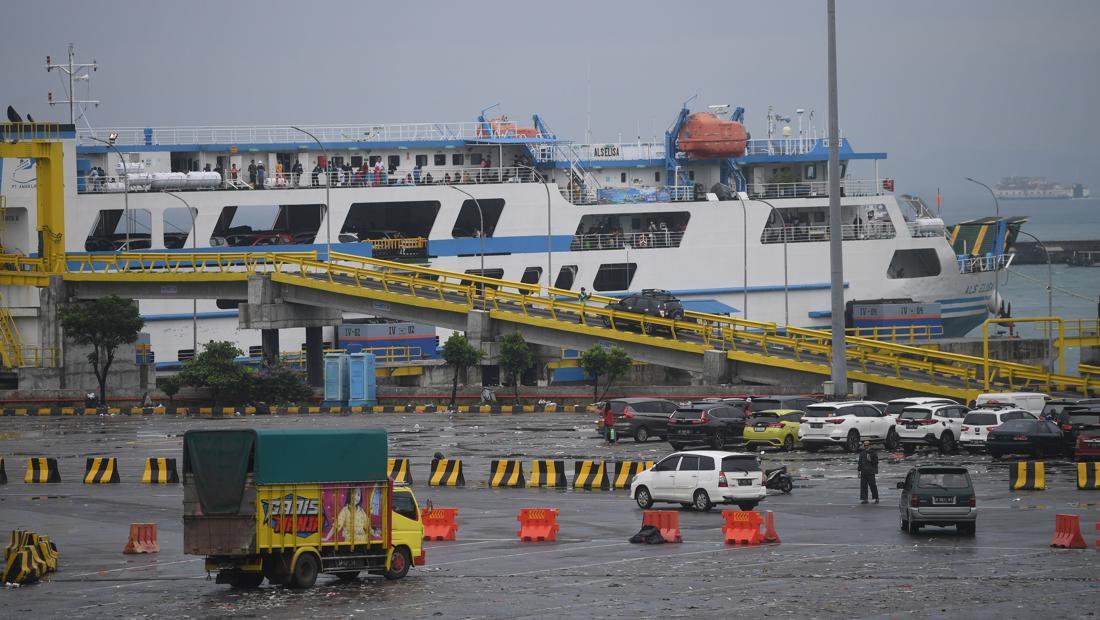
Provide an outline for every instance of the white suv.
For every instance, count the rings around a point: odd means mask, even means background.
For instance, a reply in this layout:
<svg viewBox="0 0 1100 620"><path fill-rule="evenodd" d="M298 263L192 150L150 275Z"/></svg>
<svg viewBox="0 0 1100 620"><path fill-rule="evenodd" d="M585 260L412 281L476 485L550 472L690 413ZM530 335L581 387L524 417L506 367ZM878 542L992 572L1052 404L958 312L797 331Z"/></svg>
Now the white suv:
<svg viewBox="0 0 1100 620"><path fill-rule="evenodd" d="M630 493L642 509L649 509L654 502L677 502L686 507L693 507L701 511L707 511L716 503L735 503L742 510L751 510L766 497L763 473L757 456L753 454L718 451L684 451L675 453L656 463L652 468L636 475L631 485Z"/></svg>
<svg viewBox="0 0 1100 620"><path fill-rule="evenodd" d="M897 418L895 428L904 453L911 456L921 445L930 445L938 447L941 454L956 453L963 426L963 420L969 410L964 406L955 403L947 404L940 403L906 407Z"/></svg>
<svg viewBox="0 0 1100 620"><path fill-rule="evenodd" d="M998 409L982 408L970 412L963 418L959 443L968 453L975 454L985 448L988 435L993 429L1007 421L1019 419L1032 420L1037 418L1031 413L1022 409L1008 408Z"/></svg>
<svg viewBox="0 0 1100 620"><path fill-rule="evenodd" d="M906 407L944 404L951 405L959 404L955 401L950 399L939 397L907 397L909 398L896 399L888 402L885 411L886 414L892 416L896 419Z"/></svg>
<svg viewBox="0 0 1100 620"><path fill-rule="evenodd" d="M886 404L878 401L844 401L814 404L806 408L799 431L799 437L804 448L810 452L815 452L826 446L835 445L842 447L846 452L855 452L864 440L883 443L887 449L894 449L897 444L897 436L894 427L894 418L885 414Z"/></svg>

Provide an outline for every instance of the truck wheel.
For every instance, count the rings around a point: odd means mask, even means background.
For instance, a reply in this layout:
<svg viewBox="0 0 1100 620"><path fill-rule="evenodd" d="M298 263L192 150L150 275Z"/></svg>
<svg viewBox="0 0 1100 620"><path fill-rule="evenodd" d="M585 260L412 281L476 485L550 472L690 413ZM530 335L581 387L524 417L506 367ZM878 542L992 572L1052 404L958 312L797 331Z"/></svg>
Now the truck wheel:
<svg viewBox="0 0 1100 620"><path fill-rule="evenodd" d="M298 589L306 589L311 587L315 584L319 571L319 562L317 556L312 553L302 553L299 557L292 570L290 582L291 586Z"/></svg>
<svg viewBox="0 0 1100 620"><path fill-rule="evenodd" d="M402 546L395 549L391 558L390 567L384 575L387 580L397 580L403 578L408 572L412 562L411 555L407 548Z"/></svg>

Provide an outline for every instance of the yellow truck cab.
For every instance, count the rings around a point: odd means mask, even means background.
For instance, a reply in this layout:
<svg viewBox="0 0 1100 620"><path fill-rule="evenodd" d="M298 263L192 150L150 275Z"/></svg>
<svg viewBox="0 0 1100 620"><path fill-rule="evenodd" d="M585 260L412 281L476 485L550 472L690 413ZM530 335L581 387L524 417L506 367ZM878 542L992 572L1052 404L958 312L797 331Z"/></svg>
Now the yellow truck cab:
<svg viewBox="0 0 1100 620"><path fill-rule="evenodd" d="M205 557L207 572L217 572L217 582L244 588L259 586L265 577L273 584L304 588L312 587L319 573L329 573L346 580L355 579L362 570L396 580L405 576L412 565L424 565L422 513L410 488L394 484L387 476L387 433L380 429L286 429L272 430L230 429L185 432L183 462L184 506L184 552Z"/></svg>

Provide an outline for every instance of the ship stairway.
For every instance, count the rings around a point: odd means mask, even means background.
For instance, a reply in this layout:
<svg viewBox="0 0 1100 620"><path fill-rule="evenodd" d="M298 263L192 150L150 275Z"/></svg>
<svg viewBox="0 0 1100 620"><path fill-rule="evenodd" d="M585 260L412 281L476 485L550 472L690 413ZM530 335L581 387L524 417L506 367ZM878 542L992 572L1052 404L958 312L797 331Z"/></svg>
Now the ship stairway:
<svg viewBox="0 0 1100 620"><path fill-rule="evenodd" d="M3 297L0 295L0 361L5 368L13 369L23 366L22 349L17 327L8 309L4 304Z"/></svg>
<svg viewBox="0 0 1100 620"><path fill-rule="evenodd" d="M577 292L334 252L326 262L314 252L285 253L140 253L68 256L64 277L71 297L89 299L111 294L148 299L247 298L251 279L269 280L281 302L418 321L449 329L466 330L471 314L481 310L497 323L499 333L518 331L531 343L579 350L609 343L621 346L639 362L703 372L705 357L719 355L736 364L740 379L780 385L792 373L824 379L831 374L831 334L826 330L799 328L690 311L679 321L606 308L616 299L595 294L582 303ZM1049 373L1039 366L945 352L934 349L848 335L845 347L849 379L879 386L892 393L935 394L967 401L982 392L1040 390L1053 394L1089 395L1100 391L1096 378Z"/></svg>

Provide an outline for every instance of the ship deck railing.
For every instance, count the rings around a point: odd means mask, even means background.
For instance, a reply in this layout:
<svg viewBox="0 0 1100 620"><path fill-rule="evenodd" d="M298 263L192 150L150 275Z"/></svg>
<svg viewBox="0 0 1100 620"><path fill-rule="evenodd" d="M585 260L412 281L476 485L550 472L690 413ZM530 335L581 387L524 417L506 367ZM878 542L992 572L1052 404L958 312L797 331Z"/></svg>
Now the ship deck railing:
<svg viewBox="0 0 1100 620"><path fill-rule="evenodd" d="M769 225L763 230L760 240L762 244L803 243L828 241L830 237L830 227L825 224L796 224L789 226ZM895 228L891 222L885 221L877 221L867 224L846 224L841 226L843 241L893 239L896 235Z"/></svg>
<svg viewBox="0 0 1100 620"><path fill-rule="evenodd" d="M310 149L316 145L309 136L288 126L258 125L249 126L124 127L105 129L86 129L77 131L77 144L81 146L102 146L93 137L106 141L115 133L114 144L125 147L185 145L294 144ZM377 124L321 125L298 125L324 143L447 141L455 140L474 141L506 139L534 142L555 142L556 136L538 133L531 137L518 137L514 131L499 132L487 129L485 123L467 122L444 122Z"/></svg>
<svg viewBox="0 0 1100 620"><path fill-rule="evenodd" d="M957 256L957 262L960 274L967 274L981 272L988 272L1002 270L1008 268L1016 254L1012 254L986 255L979 256L963 255Z"/></svg>
<svg viewBox="0 0 1100 620"><path fill-rule="evenodd" d="M664 142L647 142L638 141L630 143L614 142L572 145L574 150L580 159L590 163L601 162L651 160L664 159L666 153ZM827 148L827 140L815 138L751 139L747 141L745 156L768 155L774 156L806 154L820 148ZM841 148L848 147L847 139L841 139Z"/></svg>
<svg viewBox="0 0 1100 620"><path fill-rule="evenodd" d="M572 240L570 246L570 251L597 250L610 250L668 248L679 247L684 235L684 231L669 231L606 233L595 233L575 235Z"/></svg>
<svg viewBox="0 0 1100 620"><path fill-rule="evenodd" d="M829 182L825 180L805 180L807 181L787 182L749 183L747 187L748 194L754 198L794 198L829 197ZM841 180L841 195L846 197L886 195L892 193L884 189L880 181L873 179L859 179L849 178Z"/></svg>

